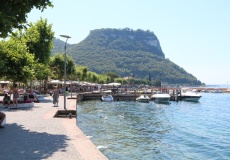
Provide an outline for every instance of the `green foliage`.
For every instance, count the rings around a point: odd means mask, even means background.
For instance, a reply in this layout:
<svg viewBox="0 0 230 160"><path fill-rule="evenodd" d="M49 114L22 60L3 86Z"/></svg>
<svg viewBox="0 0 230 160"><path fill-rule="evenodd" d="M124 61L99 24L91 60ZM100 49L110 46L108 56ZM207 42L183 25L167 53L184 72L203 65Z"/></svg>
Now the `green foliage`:
<svg viewBox="0 0 230 160"><path fill-rule="evenodd" d="M79 47L92 46L88 49L92 50L96 48L113 50L126 51L136 51L140 50L144 52L150 52L157 55L161 57L164 57L164 53L162 51L157 38L153 32L145 31L139 29L135 31L131 29L127 28L123 29L98 29L91 31L89 36L83 41L79 44Z"/></svg>
<svg viewBox="0 0 230 160"><path fill-rule="evenodd" d="M62 40L55 38L53 38L53 42L56 42L54 43L54 47L51 51L51 53L52 57L55 53L64 53L65 42L62 41ZM70 47L71 45L67 43L66 45L68 50L69 45Z"/></svg>
<svg viewBox="0 0 230 160"><path fill-rule="evenodd" d="M35 73L34 66L35 62L34 60L34 56L29 53L26 47L25 43L18 41L13 40L15 39L11 39L7 41L1 41L0 44L0 56L1 62L0 75L5 77L8 80L15 82L26 82L34 77L34 71Z"/></svg>
<svg viewBox="0 0 230 160"><path fill-rule="evenodd" d="M116 73L112 72L106 72L105 75L108 75L106 76L110 77L111 82L113 82L115 78L119 78L119 77Z"/></svg>
<svg viewBox="0 0 230 160"><path fill-rule="evenodd" d="M145 84L145 85L149 84L149 81L145 79L135 79L135 81L131 83L137 84L141 85L139 84Z"/></svg>
<svg viewBox="0 0 230 160"><path fill-rule="evenodd" d="M5 0L1 0L0 11L0 37L4 38L8 36L8 33L12 33L13 29L17 28L18 29L22 29L27 26L26 22L27 14L34 8L36 8L42 11L48 7L48 6L52 7L52 4L50 0Z"/></svg>
<svg viewBox="0 0 230 160"><path fill-rule="evenodd" d="M158 78L158 80L154 80L150 83L152 83L152 86L160 87L161 86L161 82Z"/></svg>
<svg viewBox="0 0 230 160"><path fill-rule="evenodd" d="M36 24L30 23L30 28L26 29L25 28L25 33L21 36L24 38L29 49L30 53L35 55L35 59L40 63L46 64L46 66L49 62L49 59L51 54L51 50L53 47L53 43L54 33L52 30L52 25L50 25L47 23L47 19L40 19L40 20L35 23Z"/></svg>
<svg viewBox="0 0 230 160"><path fill-rule="evenodd" d="M50 72L48 65L51 51L53 43L52 39L53 39L54 34L52 31L52 26L47 24L47 20L40 19L37 23L33 24L31 23L29 29L15 31L8 41L2 41L1 44L1 58L0 58L2 62L0 66L2 69L1 73L1 77L3 77L8 80L15 82L19 81L20 82L26 82L31 79L44 80L48 80L48 76Z"/></svg>
<svg viewBox="0 0 230 160"><path fill-rule="evenodd" d="M115 78L114 81L115 82L123 84L128 84L128 81L123 78Z"/></svg>
<svg viewBox="0 0 230 160"><path fill-rule="evenodd" d="M50 69L52 74L51 75L51 79L59 79L59 80L63 79L64 75L64 54L58 53L60 54L56 54L52 57L51 58L50 62L49 66L50 64ZM75 71L75 63L73 59L68 55L66 55L66 72L67 76L71 76L72 72L71 71L74 67L74 73Z"/></svg>
<svg viewBox="0 0 230 160"><path fill-rule="evenodd" d="M37 80L48 80L48 75L50 74L50 70L48 66L49 65L45 65L40 63L36 63L35 66L35 76Z"/></svg>

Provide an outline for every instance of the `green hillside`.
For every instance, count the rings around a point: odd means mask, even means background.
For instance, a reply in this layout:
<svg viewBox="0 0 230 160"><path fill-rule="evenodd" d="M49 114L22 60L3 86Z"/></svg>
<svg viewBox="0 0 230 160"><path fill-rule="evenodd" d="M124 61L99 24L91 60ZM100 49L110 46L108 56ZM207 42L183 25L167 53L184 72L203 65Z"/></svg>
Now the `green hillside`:
<svg viewBox="0 0 230 160"><path fill-rule="evenodd" d="M59 39L54 39L54 49L52 51L53 55L55 53L65 52L64 51L65 42ZM67 43L67 47L70 47L71 45Z"/></svg>
<svg viewBox="0 0 230 160"><path fill-rule="evenodd" d="M133 75L137 78L148 79L150 74L152 80L157 79L161 77L163 82L171 83L176 84L197 84L197 78L192 75L188 73L181 67L172 62L168 59L165 59L165 56L161 48L159 41L153 32L140 30L132 30L128 28L123 29L98 29L91 31L89 35L83 41L78 44L70 45L67 48L67 53L73 57L77 64L81 65L86 66L92 71L98 73L113 72L117 74L122 77ZM54 40L55 44L55 49L52 53L59 52L63 52L64 42L60 50L57 49L57 40ZM198 83L202 83L199 80Z"/></svg>

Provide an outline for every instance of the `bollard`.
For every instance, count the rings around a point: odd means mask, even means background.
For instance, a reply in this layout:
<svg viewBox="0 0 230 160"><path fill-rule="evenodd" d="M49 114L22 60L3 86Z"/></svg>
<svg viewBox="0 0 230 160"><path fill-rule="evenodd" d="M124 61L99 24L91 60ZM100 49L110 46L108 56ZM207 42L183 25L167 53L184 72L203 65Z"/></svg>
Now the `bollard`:
<svg viewBox="0 0 230 160"><path fill-rule="evenodd" d="M71 120L72 116L72 113L69 113L69 117Z"/></svg>

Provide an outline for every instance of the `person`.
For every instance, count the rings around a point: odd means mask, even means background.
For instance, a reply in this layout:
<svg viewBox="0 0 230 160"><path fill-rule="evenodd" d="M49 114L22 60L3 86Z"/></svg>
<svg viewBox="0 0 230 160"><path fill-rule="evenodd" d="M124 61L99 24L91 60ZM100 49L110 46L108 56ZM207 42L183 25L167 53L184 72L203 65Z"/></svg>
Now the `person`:
<svg viewBox="0 0 230 160"><path fill-rule="evenodd" d="M39 101L35 92L31 91L29 94L29 99L33 101L33 102L37 102L38 104Z"/></svg>
<svg viewBox="0 0 230 160"><path fill-rule="evenodd" d="M16 104L16 109L17 107L19 95L18 88L17 89L17 84L15 84L13 90L13 108Z"/></svg>
<svg viewBox="0 0 230 160"><path fill-rule="evenodd" d="M6 116L3 112L0 111L0 128L4 128L3 123Z"/></svg>
<svg viewBox="0 0 230 160"><path fill-rule="evenodd" d="M56 103L58 107L59 97L59 89L58 91L57 86L54 86L53 89L52 93L53 95L53 103L55 107L55 105Z"/></svg>
<svg viewBox="0 0 230 160"><path fill-rule="evenodd" d="M66 85L66 87L65 91L66 89L65 93L67 96L69 92L68 91L68 87Z"/></svg>
<svg viewBox="0 0 230 160"><path fill-rule="evenodd" d="M11 101L10 96L5 90L4 93L3 104L6 108L6 104L8 104L8 107L10 107L10 103Z"/></svg>

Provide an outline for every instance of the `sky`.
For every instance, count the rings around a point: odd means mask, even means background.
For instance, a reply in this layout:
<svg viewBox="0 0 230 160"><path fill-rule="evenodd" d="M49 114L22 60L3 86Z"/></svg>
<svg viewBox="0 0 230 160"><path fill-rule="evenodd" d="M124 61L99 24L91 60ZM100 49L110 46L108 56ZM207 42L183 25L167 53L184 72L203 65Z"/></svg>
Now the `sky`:
<svg viewBox="0 0 230 160"><path fill-rule="evenodd" d="M91 0L67 0L63 1L53 0L53 8L48 8L42 12L38 10L34 9L28 15L27 22L37 22L40 18L47 18L49 24L52 24L53 31L55 32L55 37L65 41L60 35L67 35L71 37L67 42L71 44L76 44L84 40L89 34L91 30L105 28L112 28L121 29L127 27L134 30L140 29L145 30L149 30L155 34L160 42L161 47L166 57L184 69L189 73L195 76L197 79L206 84L219 85L230 85L230 36L230 0L141 0L99 0L95 1Z"/></svg>

